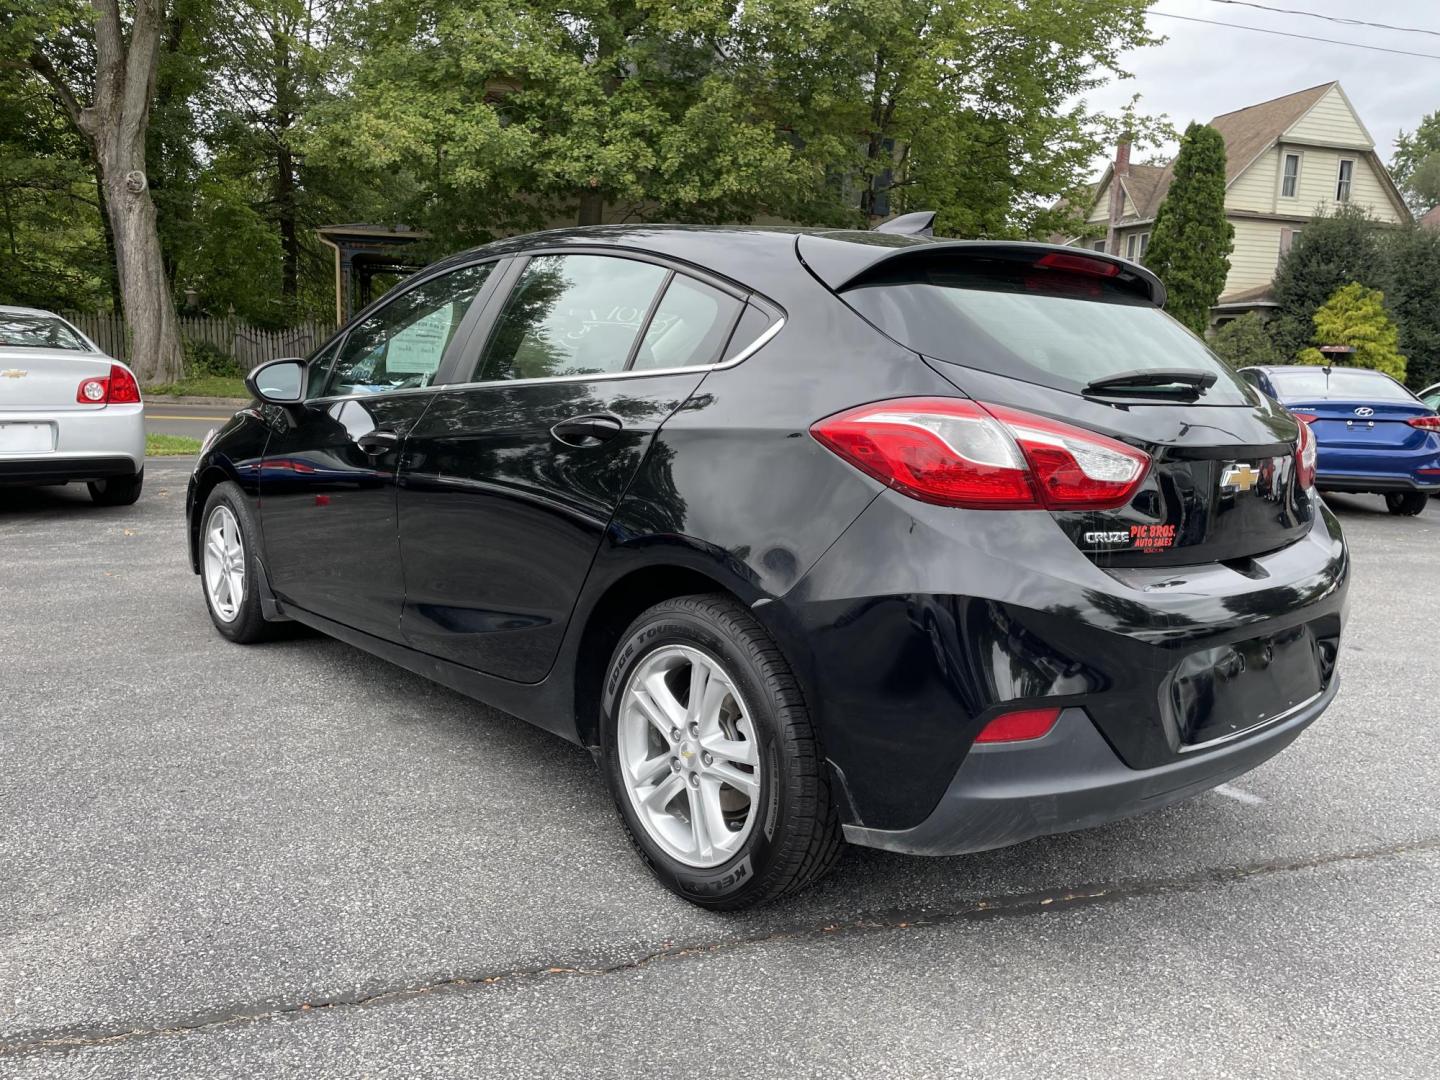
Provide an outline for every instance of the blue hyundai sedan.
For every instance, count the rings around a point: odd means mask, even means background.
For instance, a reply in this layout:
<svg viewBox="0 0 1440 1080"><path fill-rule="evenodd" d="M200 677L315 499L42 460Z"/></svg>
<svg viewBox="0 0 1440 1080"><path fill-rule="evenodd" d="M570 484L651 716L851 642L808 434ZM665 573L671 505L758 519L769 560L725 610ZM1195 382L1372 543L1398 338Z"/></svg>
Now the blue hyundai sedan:
<svg viewBox="0 0 1440 1080"><path fill-rule="evenodd" d="M1368 369L1290 365L1244 368L1240 375L1308 423L1317 443L1317 486L1323 491L1383 494L1391 514L1419 515L1430 495L1440 493L1440 414L1387 375Z"/></svg>

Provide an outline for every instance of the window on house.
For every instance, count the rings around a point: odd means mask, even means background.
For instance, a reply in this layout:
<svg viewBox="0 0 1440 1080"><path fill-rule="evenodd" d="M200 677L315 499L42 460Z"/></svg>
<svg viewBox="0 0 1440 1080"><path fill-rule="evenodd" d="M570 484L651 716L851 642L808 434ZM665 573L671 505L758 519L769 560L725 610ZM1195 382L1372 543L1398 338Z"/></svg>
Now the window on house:
<svg viewBox="0 0 1440 1080"><path fill-rule="evenodd" d="M1300 234L1301 230L1296 228L1282 228L1280 239L1280 252L1282 256L1288 253L1292 248L1295 238Z"/></svg>
<svg viewBox="0 0 1440 1080"><path fill-rule="evenodd" d="M1284 159L1282 186L1282 197L1291 198L1296 197L1298 190L1298 177L1300 169L1300 154L1287 154Z"/></svg>
<svg viewBox="0 0 1440 1080"><path fill-rule="evenodd" d="M1349 159L1342 159L1339 163L1335 197L1337 201L1344 202L1350 199L1353 176L1354 161Z"/></svg>
<svg viewBox="0 0 1440 1080"><path fill-rule="evenodd" d="M1097 252L1104 253L1106 250L1106 241L1102 240L1094 242L1093 249Z"/></svg>

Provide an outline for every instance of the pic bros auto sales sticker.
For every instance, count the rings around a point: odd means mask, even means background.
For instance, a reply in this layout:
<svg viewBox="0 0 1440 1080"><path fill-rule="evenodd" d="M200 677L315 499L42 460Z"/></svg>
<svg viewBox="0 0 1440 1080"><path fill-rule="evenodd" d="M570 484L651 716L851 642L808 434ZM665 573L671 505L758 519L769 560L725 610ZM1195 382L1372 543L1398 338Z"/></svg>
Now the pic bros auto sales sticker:
<svg viewBox="0 0 1440 1080"><path fill-rule="evenodd" d="M1170 548L1174 545L1177 527L1172 524L1131 525L1129 533L1132 549L1156 551Z"/></svg>

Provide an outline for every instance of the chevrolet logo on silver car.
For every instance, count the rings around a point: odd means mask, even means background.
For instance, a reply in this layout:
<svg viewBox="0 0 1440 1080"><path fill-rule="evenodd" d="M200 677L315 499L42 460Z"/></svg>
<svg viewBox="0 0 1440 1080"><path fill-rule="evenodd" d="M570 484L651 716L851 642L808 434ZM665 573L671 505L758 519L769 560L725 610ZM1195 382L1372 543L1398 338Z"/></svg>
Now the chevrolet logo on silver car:
<svg viewBox="0 0 1440 1080"><path fill-rule="evenodd" d="M1222 474L1220 484L1221 488L1228 488L1240 491L1247 491L1254 487L1260 475L1247 463L1237 463L1226 467Z"/></svg>
<svg viewBox="0 0 1440 1080"><path fill-rule="evenodd" d="M26 307L0 306L0 463L0 485L54 485L85 481L94 503L113 506L134 504L142 488L145 445L143 406L137 379L126 365L106 355L73 325L52 312Z"/></svg>

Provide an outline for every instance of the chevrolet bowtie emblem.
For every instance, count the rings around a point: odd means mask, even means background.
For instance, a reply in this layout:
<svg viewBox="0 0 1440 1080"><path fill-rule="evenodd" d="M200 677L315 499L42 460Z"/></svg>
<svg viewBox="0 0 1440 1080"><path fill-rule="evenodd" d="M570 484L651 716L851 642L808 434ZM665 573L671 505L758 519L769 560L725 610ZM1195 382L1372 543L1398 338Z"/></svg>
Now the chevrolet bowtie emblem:
<svg viewBox="0 0 1440 1080"><path fill-rule="evenodd" d="M28 374L28 370L16 369L8 369L0 372L0 377L16 379L24 377Z"/></svg>
<svg viewBox="0 0 1440 1080"><path fill-rule="evenodd" d="M1253 488L1260 475L1248 464L1242 462L1226 467L1221 476L1220 483L1221 488L1232 488L1238 491L1247 491Z"/></svg>

